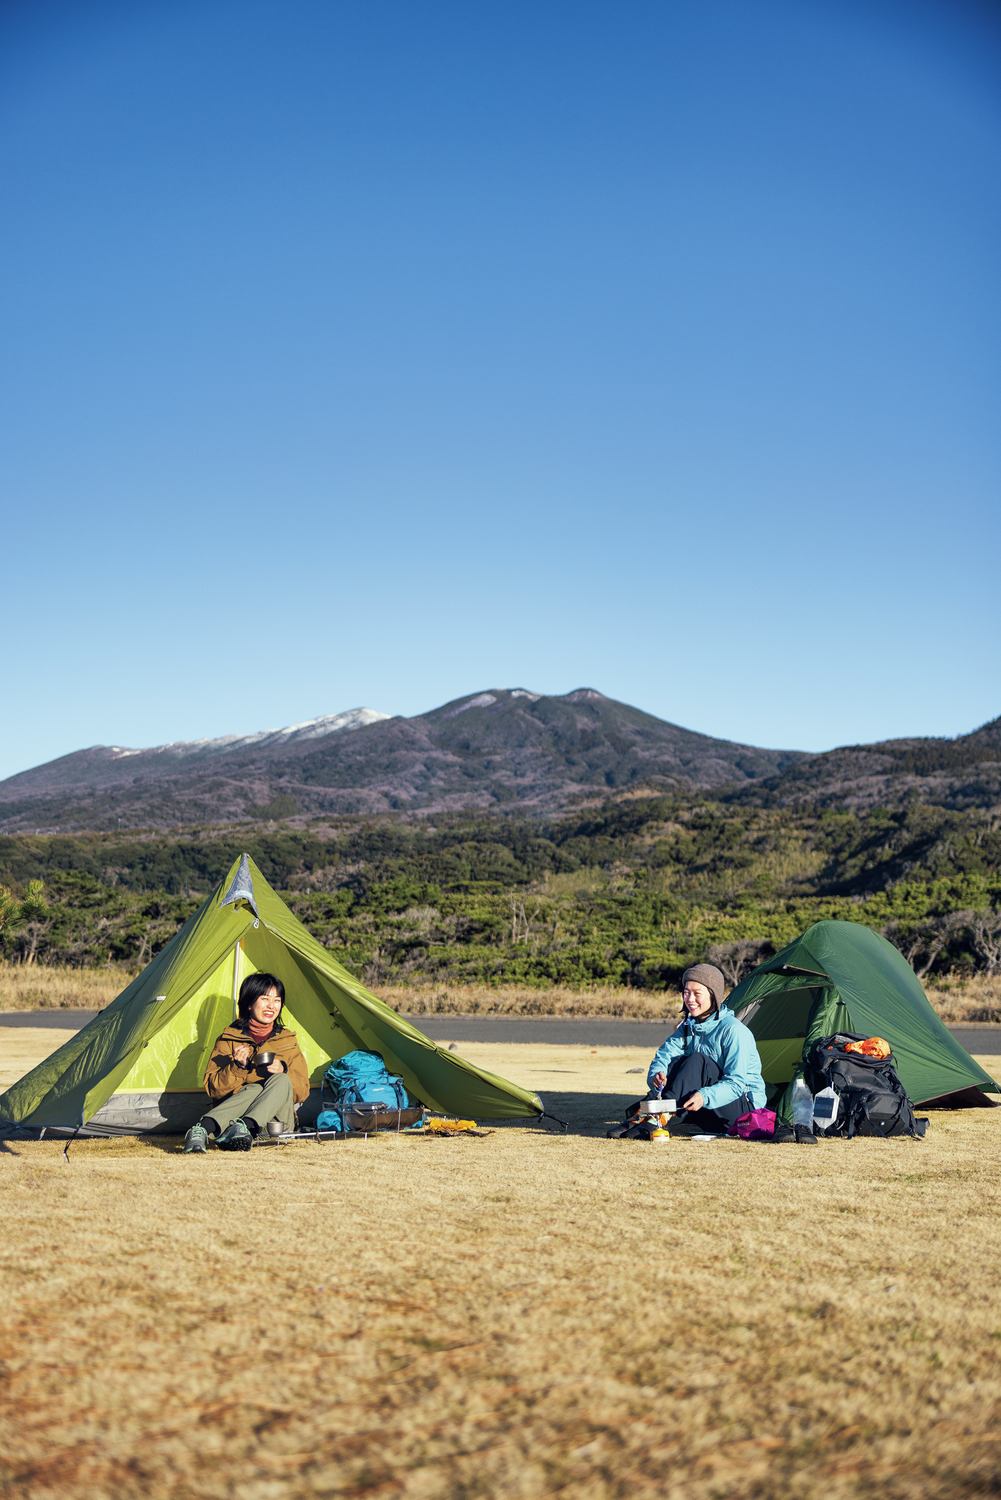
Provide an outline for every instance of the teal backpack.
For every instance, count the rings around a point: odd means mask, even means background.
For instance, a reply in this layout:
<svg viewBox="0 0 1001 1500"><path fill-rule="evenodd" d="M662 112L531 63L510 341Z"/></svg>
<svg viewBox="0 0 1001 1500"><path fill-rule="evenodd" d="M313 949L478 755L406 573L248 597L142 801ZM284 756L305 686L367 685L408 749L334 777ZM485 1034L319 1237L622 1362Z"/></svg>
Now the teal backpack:
<svg viewBox="0 0 1001 1500"><path fill-rule="evenodd" d="M321 1084L321 1112L317 1119L317 1129L344 1131L341 1110L356 1105L382 1105L394 1113L411 1108L408 1094L401 1078L389 1074L381 1055L376 1052L356 1050L327 1065Z"/></svg>

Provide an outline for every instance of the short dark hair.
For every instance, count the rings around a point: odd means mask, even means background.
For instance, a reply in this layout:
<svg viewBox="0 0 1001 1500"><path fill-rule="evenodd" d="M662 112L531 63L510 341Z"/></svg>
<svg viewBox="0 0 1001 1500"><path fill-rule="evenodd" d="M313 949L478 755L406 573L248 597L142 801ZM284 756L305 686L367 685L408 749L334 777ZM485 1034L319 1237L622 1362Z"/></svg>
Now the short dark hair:
<svg viewBox="0 0 1001 1500"><path fill-rule="evenodd" d="M256 1001L265 995L274 987L277 992L283 1008L285 1001L285 990L282 981L271 973L255 973L248 976L241 985L238 1001L238 1015L241 1020L248 1021L252 1007ZM276 1025L280 1024L281 1010L276 1020Z"/></svg>

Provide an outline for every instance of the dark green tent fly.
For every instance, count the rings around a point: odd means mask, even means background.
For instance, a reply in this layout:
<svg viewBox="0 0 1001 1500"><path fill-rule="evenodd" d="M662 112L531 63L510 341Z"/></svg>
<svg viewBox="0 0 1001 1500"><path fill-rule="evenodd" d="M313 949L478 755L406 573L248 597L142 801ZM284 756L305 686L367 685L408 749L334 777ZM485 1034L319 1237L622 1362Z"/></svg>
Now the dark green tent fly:
<svg viewBox="0 0 1001 1500"><path fill-rule="evenodd" d="M1001 1093L996 1082L975 1062L936 1015L911 967L892 944L865 926L853 922L828 920L816 923L780 953L753 971L732 993L726 1003L750 1029L756 1038L769 1098L783 1119L788 1119L791 1084L814 1041L840 1031L879 1035L891 1045L900 1079L914 1105L946 1107L993 1106L983 1091Z"/></svg>

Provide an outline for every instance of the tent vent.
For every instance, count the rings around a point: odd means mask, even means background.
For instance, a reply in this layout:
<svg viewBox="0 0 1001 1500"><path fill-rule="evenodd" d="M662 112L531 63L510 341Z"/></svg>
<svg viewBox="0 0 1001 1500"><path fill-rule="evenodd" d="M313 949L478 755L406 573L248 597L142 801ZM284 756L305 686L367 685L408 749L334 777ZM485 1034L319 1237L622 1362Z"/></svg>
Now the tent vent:
<svg viewBox="0 0 1001 1500"><path fill-rule="evenodd" d="M229 904L235 904L241 900L245 900L255 915L259 920L259 912L257 907L249 864L248 856L243 853L238 870L226 894L220 904L221 908Z"/></svg>

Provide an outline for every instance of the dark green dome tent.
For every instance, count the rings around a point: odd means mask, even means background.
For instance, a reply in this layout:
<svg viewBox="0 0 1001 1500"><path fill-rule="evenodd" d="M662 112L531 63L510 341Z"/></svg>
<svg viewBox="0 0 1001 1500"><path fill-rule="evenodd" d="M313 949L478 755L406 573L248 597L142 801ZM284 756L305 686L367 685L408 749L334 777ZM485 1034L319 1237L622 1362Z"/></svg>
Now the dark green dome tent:
<svg viewBox="0 0 1001 1500"><path fill-rule="evenodd" d="M282 979L287 994L283 1019L297 1034L315 1092L327 1062L357 1048L379 1051L391 1072L401 1075L410 1093L432 1109L481 1118L538 1118L543 1111L539 1097L440 1048L363 987L308 933L245 854L198 910L137 978L81 1031L0 1096L0 1124L106 1134L185 1131L207 1108L201 1081L214 1041L236 1015L236 1000L242 980L252 972L272 972Z"/></svg>
<svg viewBox="0 0 1001 1500"><path fill-rule="evenodd" d="M892 1048L902 1084L915 1104L944 1107L993 1106L982 1091L1001 1092L996 1082L985 1073L937 1017L911 967L892 944L863 925L846 921L819 921L777 955L754 970L732 993L726 1002L755 1035L770 1101L783 1118L788 1118L790 1085L815 1040L840 1031L882 1036Z"/></svg>

